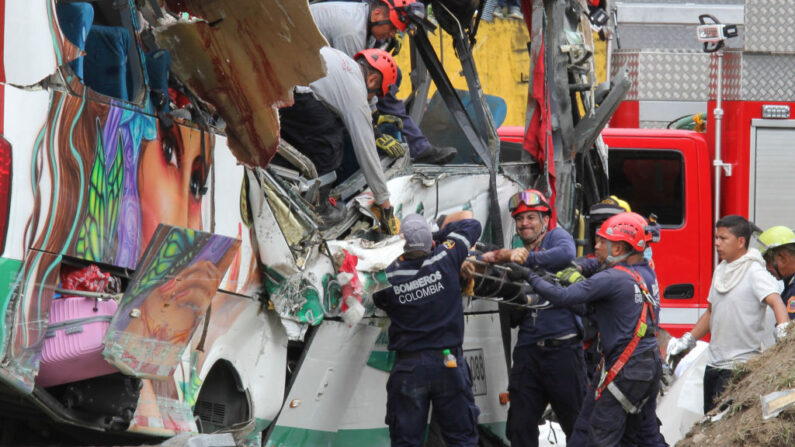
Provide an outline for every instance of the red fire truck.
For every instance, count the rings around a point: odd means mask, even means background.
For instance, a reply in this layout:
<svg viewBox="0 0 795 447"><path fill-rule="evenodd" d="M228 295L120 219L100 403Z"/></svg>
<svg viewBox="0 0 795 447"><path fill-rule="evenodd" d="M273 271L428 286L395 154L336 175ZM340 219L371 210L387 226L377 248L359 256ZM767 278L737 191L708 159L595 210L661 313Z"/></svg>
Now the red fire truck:
<svg viewBox="0 0 795 447"><path fill-rule="evenodd" d="M644 50L612 49L612 72L626 68L633 85L601 135L608 148L609 191L630 203L633 210L645 215L656 214L662 227L661 241L652 247L660 284L663 326L677 336L691 328L708 304L707 299L714 264L713 233L715 217L733 214L744 215L763 229L776 225L795 227L795 210L787 193L795 189L795 176L791 175L791 167L795 166L795 121L789 112L795 109L795 84L791 75L795 66L795 54L788 36L773 37L768 31L774 26L775 14L765 14L764 6L750 5L720 9L722 16L745 18L738 26L742 38L727 40L723 52L705 52L696 38L699 11L691 11L688 17L675 5L662 6L653 19L641 10L652 5L634 5L616 15L625 19L615 28L629 36L638 28L647 29L648 42L632 42ZM665 45L677 46L664 36L690 32L691 48L660 48ZM522 142L525 129L517 127L498 130L502 141ZM699 112L703 114L689 121L704 121L706 132L672 129ZM651 27L645 19L668 23L667 28Z"/></svg>

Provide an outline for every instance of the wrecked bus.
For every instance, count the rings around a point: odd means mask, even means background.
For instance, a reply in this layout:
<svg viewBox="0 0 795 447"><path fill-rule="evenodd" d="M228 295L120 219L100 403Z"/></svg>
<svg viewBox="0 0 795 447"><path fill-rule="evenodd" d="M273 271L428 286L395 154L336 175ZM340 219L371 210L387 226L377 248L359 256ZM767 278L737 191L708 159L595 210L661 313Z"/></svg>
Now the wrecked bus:
<svg viewBox="0 0 795 447"><path fill-rule="evenodd" d="M191 433L224 433L228 442L244 445L388 445L385 384L391 364L386 337L387 320L376 312L369 295L388 284L380 272L403 251L400 238L376 238L378 221L368 209L373 199L359 173L336 185L335 194L347 200L345 221L321 233L310 199L318 186L317 173L305 157L279 140L276 108L290 103L292 87L309 83L325 74L318 51L325 43L312 22L307 3L270 0L164 1L101 0L88 2L43 0L34 2L3 1L0 144L0 315L0 409L3 439L16 443L143 443ZM430 219L468 208L487 228L483 240L501 245L512 237L513 226L498 200L530 185L547 188L552 157L563 149L551 140L540 163L517 145L501 147L470 56L477 28L476 2L432 2L439 26L453 37L473 101L465 108L428 41L429 23L415 29L411 37L416 87L433 81L451 113L450 130L464 135L469 145L460 155L467 162L444 167L412 165L408 158L382 160L398 217L417 211ZM511 334L498 298L464 297L466 325L464 351L472 373L482 438L502 445L508 404L499 395L507 389ZM548 36L553 49L565 35L573 64L534 82L578 85L586 115L569 107L587 125L564 136L578 135L578 154L569 154L572 164L558 174L559 220L568 226L577 209L590 203L569 186L585 169L599 177L598 159L591 147L602 117L594 112L593 75L584 8L573 16L556 7L549 13L560 21L534 30ZM295 169L268 166L277 150ZM426 98L419 94L409 109L420 118ZM354 299L363 306L363 319L346 312ZM570 102L568 90L558 101Z"/></svg>

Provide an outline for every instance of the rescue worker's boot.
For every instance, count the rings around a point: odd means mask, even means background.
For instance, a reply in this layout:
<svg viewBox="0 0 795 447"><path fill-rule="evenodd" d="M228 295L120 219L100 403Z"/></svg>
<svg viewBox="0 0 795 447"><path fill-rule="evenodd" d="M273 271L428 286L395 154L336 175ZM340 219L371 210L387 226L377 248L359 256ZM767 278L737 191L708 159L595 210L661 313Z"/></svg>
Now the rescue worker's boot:
<svg viewBox="0 0 795 447"><path fill-rule="evenodd" d="M325 230L338 224L344 220L346 216L346 209L343 203L331 197L329 197L321 203L321 205L316 208L316 212L320 218L320 222L318 226L319 230Z"/></svg>
<svg viewBox="0 0 795 447"><path fill-rule="evenodd" d="M453 147L432 145L412 159L416 163L424 163L442 165L449 163L454 160L454 159L457 154L457 150Z"/></svg>

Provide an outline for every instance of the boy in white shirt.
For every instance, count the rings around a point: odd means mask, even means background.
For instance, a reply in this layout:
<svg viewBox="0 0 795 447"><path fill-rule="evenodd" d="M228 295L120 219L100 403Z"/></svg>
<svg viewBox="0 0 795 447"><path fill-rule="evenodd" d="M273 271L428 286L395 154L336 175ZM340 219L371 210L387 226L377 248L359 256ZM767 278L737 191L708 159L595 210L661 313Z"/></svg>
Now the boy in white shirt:
<svg viewBox="0 0 795 447"><path fill-rule="evenodd" d="M765 316L768 306L772 309L777 323L774 333L777 340L785 336L789 321L786 309L780 297L781 285L765 268L765 262L757 249L748 247L752 230L750 222L740 216L730 215L722 218L716 224L715 246L722 261L715 270L708 298L709 308L699 319L693 329L678 339L672 339L668 345L668 357L682 355L694 347L697 340L711 332L711 339L708 349L708 359L704 377L704 414L715 406L715 398L725 389L734 367L760 352L764 341L770 338L771 333L765 323Z"/></svg>

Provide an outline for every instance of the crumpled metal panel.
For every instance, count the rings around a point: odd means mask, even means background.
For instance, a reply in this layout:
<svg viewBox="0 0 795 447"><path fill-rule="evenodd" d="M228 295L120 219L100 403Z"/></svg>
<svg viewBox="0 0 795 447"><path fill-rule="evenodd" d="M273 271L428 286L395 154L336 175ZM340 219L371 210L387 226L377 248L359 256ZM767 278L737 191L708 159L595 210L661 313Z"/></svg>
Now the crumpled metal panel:
<svg viewBox="0 0 795 447"><path fill-rule="evenodd" d="M723 66L723 100L765 101L795 101L795 79L792 75L795 71L795 54L763 54L728 52L724 55ZM710 82L709 99L717 99L717 56L712 56L710 63Z"/></svg>
<svg viewBox="0 0 795 447"><path fill-rule="evenodd" d="M755 52L790 53L795 52L795 35L792 31L795 27L795 0L758 0L745 2L745 26L746 30L745 41L745 50Z"/></svg>
<svg viewBox="0 0 795 447"><path fill-rule="evenodd" d="M220 0L212 1L186 0L181 2L187 11L205 20L182 21L160 27L155 31L158 44L171 52L173 73L202 99L212 103L227 123L228 144L238 160L246 165L266 167L276 151L279 139L279 126L276 108L292 103L292 90L295 85L306 85L325 75L325 68L318 50L327 43L315 25L306 2L270 0Z"/></svg>

